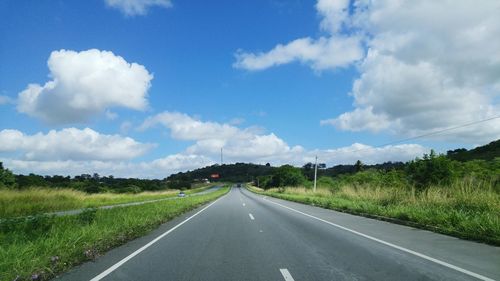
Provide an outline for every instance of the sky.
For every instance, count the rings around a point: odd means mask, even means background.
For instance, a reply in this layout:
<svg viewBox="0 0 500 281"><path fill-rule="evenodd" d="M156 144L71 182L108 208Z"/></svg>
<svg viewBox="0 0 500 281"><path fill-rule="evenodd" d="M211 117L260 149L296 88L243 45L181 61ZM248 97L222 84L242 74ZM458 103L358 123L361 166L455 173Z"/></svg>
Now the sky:
<svg viewBox="0 0 500 281"><path fill-rule="evenodd" d="M500 139L500 2L492 0L472 1L423 1L275 0L264 1L120 0L59 1L55 0L7 0L0 3L0 162L16 173L76 175L94 172L122 177L163 178L173 173L219 163L222 148L224 163L247 162L276 165L289 164L300 166L315 159L328 165L352 164L358 159L367 164L411 160L433 149L442 153L460 147L471 148Z"/></svg>

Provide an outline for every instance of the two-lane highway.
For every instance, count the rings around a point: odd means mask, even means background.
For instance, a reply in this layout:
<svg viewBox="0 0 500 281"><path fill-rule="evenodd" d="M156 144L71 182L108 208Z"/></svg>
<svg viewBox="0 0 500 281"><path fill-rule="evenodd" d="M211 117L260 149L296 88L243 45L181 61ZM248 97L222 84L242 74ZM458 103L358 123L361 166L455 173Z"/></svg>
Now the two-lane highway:
<svg viewBox="0 0 500 281"><path fill-rule="evenodd" d="M229 193L216 201L166 224L147 236L133 241L108 253L94 262L86 263L61 276L60 280L284 280L493 280L500 278L500 252L499 248L406 227L271 198L266 198L252 193L243 188L233 188Z"/></svg>

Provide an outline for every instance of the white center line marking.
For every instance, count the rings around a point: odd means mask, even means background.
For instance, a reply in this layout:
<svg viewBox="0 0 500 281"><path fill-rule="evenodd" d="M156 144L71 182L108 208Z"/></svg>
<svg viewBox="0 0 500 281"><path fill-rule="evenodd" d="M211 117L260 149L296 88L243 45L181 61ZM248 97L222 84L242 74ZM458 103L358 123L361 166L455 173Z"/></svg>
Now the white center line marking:
<svg viewBox="0 0 500 281"><path fill-rule="evenodd" d="M254 218L252 214L250 213L249 212L249 216L251 220L254 220Z"/></svg>
<svg viewBox="0 0 500 281"><path fill-rule="evenodd" d="M245 206L245 203L244 203L241 205Z"/></svg>
<svg viewBox="0 0 500 281"><path fill-rule="evenodd" d="M325 220L311 215L297 210L270 200L264 200L270 203L275 204L282 207L298 213L325 223L352 233L388 246L399 250L419 257L427 260L441 265L468 275L484 281L494 281L494 279L489 278L479 274L459 267L437 259L431 257L409 249L390 243L385 241L362 233L348 228Z"/></svg>
<svg viewBox="0 0 500 281"><path fill-rule="evenodd" d="M196 213L159 236L134 252L121 260L103 272L90 280L91 281L98 281L105 277L114 271L129 260L131 259L167 235L176 229L196 216L214 204L225 196L222 196L213 202Z"/></svg>
<svg viewBox="0 0 500 281"><path fill-rule="evenodd" d="M286 269L280 269L280 271L282 275L283 276L285 281L294 281L294 280L289 271L285 268Z"/></svg>

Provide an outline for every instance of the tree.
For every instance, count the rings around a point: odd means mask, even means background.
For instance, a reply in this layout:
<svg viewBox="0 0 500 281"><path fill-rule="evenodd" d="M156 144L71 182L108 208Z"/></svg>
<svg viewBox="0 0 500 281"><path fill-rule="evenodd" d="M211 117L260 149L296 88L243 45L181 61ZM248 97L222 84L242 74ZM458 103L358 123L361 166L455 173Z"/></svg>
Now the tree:
<svg viewBox="0 0 500 281"><path fill-rule="evenodd" d="M290 165L283 165L275 170L272 176L272 183L271 185L275 187L296 186L303 184L306 180L302 173L301 173L300 169L294 167Z"/></svg>
<svg viewBox="0 0 500 281"><path fill-rule="evenodd" d="M406 172L410 179L418 189L423 189L433 184L438 184L447 185L451 183L454 177L454 161L443 155L436 155L435 151L431 150L430 154L424 154L423 159L418 158L413 161L409 162L406 168Z"/></svg>
<svg viewBox="0 0 500 281"><path fill-rule="evenodd" d="M355 164L355 171L358 172L362 171L364 168L364 164L359 160L357 160Z"/></svg>
<svg viewBox="0 0 500 281"><path fill-rule="evenodd" d="M4 169L3 164L4 163L0 162L0 188L7 187L7 188L11 188L15 186L16 180L15 182L15 177L12 172L8 169Z"/></svg>

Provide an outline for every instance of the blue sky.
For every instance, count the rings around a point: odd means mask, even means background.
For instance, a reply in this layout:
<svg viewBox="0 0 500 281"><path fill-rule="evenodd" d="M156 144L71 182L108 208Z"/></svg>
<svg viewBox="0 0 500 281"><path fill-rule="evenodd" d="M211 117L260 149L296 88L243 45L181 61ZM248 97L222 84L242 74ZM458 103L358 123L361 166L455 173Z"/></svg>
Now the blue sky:
<svg viewBox="0 0 500 281"><path fill-rule="evenodd" d="M368 163L411 159L432 148L442 151L452 148L480 145L500 137L499 118L445 134L378 148L374 146L499 115L500 69L499 46L500 25L493 12L499 5L493 0L479 8L466 3L457 5L450 11L450 3L370 2L321 0L314 1L245 1L94 0L90 1L3 1L0 5L0 158L8 168L20 173L73 174L96 172L121 176L164 177L170 173L216 163L221 146L227 151L227 162L246 162L302 165L318 154L321 161L328 164L351 163L359 159ZM428 23L439 19L439 25Z"/></svg>

